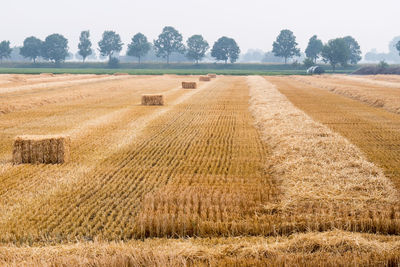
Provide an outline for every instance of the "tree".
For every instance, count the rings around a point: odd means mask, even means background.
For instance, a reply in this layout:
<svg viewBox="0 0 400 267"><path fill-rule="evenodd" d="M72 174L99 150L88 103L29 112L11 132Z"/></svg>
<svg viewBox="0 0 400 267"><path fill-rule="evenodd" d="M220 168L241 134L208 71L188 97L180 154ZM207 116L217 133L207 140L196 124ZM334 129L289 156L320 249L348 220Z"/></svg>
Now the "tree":
<svg viewBox="0 0 400 267"><path fill-rule="evenodd" d="M399 56L400 54L400 40L398 43L397 41L396 47L399 52Z"/></svg>
<svg viewBox="0 0 400 267"><path fill-rule="evenodd" d="M167 64L169 64L169 58L171 54L171 53L175 52L183 54L185 50L185 48L182 42L182 35L175 29L172 27L168 26L163 28L163 32L159 35L157 40L154 40L154 48L156 52L157 57L162 57L167 59Z"/></svg>
<svg viewBox="0 0 400 267"><path fill-rule="evenodd" d="M48 36L47 36L43 44L42 48L42 56L47 60L53 61L58 64L60 62L65 60L65 59L68 55L68 41L63 35L57 34L53 34Z"/></svg>
<svg viewBox="0 0 400 267"><path fill-rule="evenodd" d="M128 45L128 49L127 54L129 56L137 57L140 65L141 59L141 57L145 56L149 51L150 49L151 48L146 36L142 33L138 33L132 38L132 42Z"/></svg>
<svg viewBox="0 0 400 267"><path fill-rule="evenodd" d="M274 56L283 57L285 60L285 64L287 63L287 59L296 56L300 56L300 49L297 48L298 43L296 42L296 38L293 33L292 31L286 29L281 31L276 40L273 44L273 48L272 52L276 55Z"/></svg>
<svg viewBox="0 0 400 267"><path fill-rule="evenodd" d="M100 49L99 50L102 56L104 56L108 57L110 61L114 52L121 52L123 43L121 41L120 35L116 33L113 31L105 31L102 36L102 40L98 42L98 44Z"/></svg>
<svg viewBox="0 0 400 267"><path fill-rule="evenodd" d="M322 50L323 46L323 45L322 41L317 38L317 35L313 35L309 40L308 45L305 51L307 57L313 60L314 64L315 63L318 58Z"/></svg>
<svg viewBox="0 0 400 267"><path fill-rule="evenodd" d="M221 60L225 61L225 65L227 63L228 59L229 59L231 63L232 63L236 62L240 54L240 49L235 40L231 38L225 37L221 37L215 42L211 51L211 56L215 58L217 59L215 60Z"/></svg>
<svg viewBox="0 0 400 267"><path fill-rule="evenodd" d="M360 47L358 43L354 38L350 36L347 36L343 38L343 39L348 47L350 53L348 61L352 64L357 64L361 59L361 51Z"/></svg>
<svg viewBox="0 0 400 267"><path fill-rule="evenodd" d="M82 31L80 35L80 41L78 45L78 52L81 57L82 57L83 61L84 63L85 61L85 59L93 53L92 48L92 44L89 38L90 36L90 32L88 31Z"/></svg>
<svg viewBox="0 0 400 267"><path fill-rule="evenodd" d="M315 65L314 60L311 58L308 57L304 59L303 63L305 68L307 69Z"/></svg>
<svg viewBox="0 0 400 267"><path fill-rule="evenodd" d="M41 40L33 36L32 36L25 39L23 45L20 50L20 55L21 55L26 58L30 58L35 63L36 63L36 59L42 55L43 43Z"/></svg>
<svg viewBox="0 0 400 267"><path fill-rule="evenodd" d="M204 58L206 52L209 48L209 45L207 41L200 35L192 35L187 41L187 52L186 56L188 59L195 60L197 65L202 58Z"/></svg>
<svg viewBox="0 0 400 267"><path fill-rule="evenodd" d="M8 41L2 41L0 44L0 62L1 60L2 62L3 58L9 58L12 52L12 49L10 47L10 42Z"/></svg>
<svg viewBox="0 0 400 267"><path fill-rule="evenodd" d="M344 67L346 65L350 57L350 52L349 48L347 44L343 38L337 38L332 40L331 40L325 45L324 46L322 50L322 55L324 62L328 62L332 65L333 69L333 71L335 71L336 65L340 64Z"/></svg>

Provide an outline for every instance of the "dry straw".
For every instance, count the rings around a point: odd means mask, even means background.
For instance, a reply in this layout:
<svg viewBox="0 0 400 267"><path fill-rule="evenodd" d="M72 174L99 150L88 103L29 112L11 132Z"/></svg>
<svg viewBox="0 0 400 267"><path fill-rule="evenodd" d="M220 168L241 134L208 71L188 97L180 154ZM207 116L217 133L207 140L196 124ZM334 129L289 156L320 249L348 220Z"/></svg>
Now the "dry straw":
<svg viewBox="0 0 400 267"><path fill-rule="evenodd" d="M25 135L23 136L16 136L14 143L13 156L13 160L14 164L22 164L26 163L37 164L43 163L44 164L55 164L64 163L69 160L70 148L70 136L54 135Z"/></svg>
<svg viewBox="0 0 400 267"><path fill-rule="evenodd" d="M200 76L199 81L211 81L211 78L208 76Z"/></svg>
<svg viewBox="0 0 400 267"><path fill-rule="evenodd" d="M368 210L386 212L391 209L398 200L397 193L392 184L384 175L380 169L366 159L359 149L353 145L346 139L335 133L325 126L316 122L302 111L298 109L283 95L274 86L262 77L248 77L251 97L251 110L266 141L274 150L271 158L274 162L274 170L279 176L282 191L284 196L281 203L283 209L301 210L314 210L307 208L314 205L318 206L321 213L325 212L324 216L328 216L327 212L337 212L348 209L355 213L360 213Z"/></svg>
<svg viewBox="0 0 400 267"><path fill-rule="evenodd" d="M142 105L150 106L153 105L164 105L164 96L162 95L142 95Z"/></svg>
<svg viewBox="0 0 400 267"><path fill-rule="evenodd" d="M122 73L118 72L113 74L115 75L113 76L125 76L130 74L127 73Z"/></svg>
<svg viewBox="0 0 400 267"><path fill-rule="evenodd" d="M182 82L182 88L187 89L196 89L197 87L197 83L195 82Z"/></svg>
<svg viewBox="0 0 400 267"><path fill-rule="evenodd" d="M218 76L215 74L208 74L208 77L212 78L216 78Z"/></svg>

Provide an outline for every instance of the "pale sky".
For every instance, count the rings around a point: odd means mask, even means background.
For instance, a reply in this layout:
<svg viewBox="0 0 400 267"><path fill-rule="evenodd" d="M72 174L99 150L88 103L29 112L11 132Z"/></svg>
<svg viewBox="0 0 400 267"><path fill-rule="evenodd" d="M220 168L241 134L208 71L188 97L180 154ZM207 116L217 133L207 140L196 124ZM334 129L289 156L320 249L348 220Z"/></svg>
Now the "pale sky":
<svg viewBox="0 0 400 267"><path fill-rule="evenodd" d="M156 38L164 26L173 26L183 34L184 40L194 34L202 34L211 45L221 36L234 37L244 53L251 48L267 51L272 50L272 43L282 28L293 30L302 51L306 48L308 40L315 33L325 42L333 38L351 35L359 42L364 53L374 48L381 52L386 52L389 41L394 37L400 35L400 0L336 0L332 1L314 0L297 1L293 0L248 0L244 1L230 0L169 0L159 1L115 0L111 1L97 0L12 0L2 3L0 19L0 40L10 40L13 46L22 44L25 38L33 35L42 39L53 33L63 34L69 41L70 51L76 52L79 35L82 30L90 30L92 41L96 48L103 30L114 30L120 34L125 46L136 32L143 32L150 41Z"/></svg>

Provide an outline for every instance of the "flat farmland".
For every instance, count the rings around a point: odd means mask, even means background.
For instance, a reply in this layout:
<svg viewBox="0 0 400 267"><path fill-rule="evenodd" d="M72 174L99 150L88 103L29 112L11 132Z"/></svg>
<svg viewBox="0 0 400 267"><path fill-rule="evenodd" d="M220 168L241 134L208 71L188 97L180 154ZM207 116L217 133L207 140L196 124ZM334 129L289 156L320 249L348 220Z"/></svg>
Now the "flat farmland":
<svg viewBox="0 0 400 267"><path fill-rule="evenodd" d="M303 77L219 76L209 82L199 82L199 76L67 75L0 75L0 265L51 266L191 266L242 266L295 264L299 266L375 265L379 264L395 266L400 263L400 221L399 193L400 185L400 116L396 109L400 84L395 77L371 77L363 78L343 76ZM67 135L71 137L70 161L63 164L12 164L13 139L19 135L50 135ZM142 106L141 99L142 94L163 94L165 106ZM197 89L181 89L181 81L198 82ZM330 90L333 85L353 92L348 94ZM353 94L356 90L368 93L367 100ZM374 106L373 98L385 99L384 105Z"/></svg>

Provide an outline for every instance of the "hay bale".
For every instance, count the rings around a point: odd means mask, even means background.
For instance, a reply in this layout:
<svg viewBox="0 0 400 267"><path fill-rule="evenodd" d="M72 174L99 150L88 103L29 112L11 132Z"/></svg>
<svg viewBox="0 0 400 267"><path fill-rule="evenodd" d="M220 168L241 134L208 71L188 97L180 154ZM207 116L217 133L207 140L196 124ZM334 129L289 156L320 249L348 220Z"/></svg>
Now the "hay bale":
<svg viewBox="0 0 400 267"><path fill-rule="evenodd" d="M142 95L142 105L150 106L153 105L164 105L164 96L162 95Z"/></svg>
<svg viewBox="0 0 400 267"><path fill-rule="evenodd" d="M215 74L208 74L208 77L212 78L216 78L218 76Z"/></svg>
<svg viewBox="0 0 400 267"><path fill-rule="evenodd" d="M130 75L127 73L121 73L118 72L113 74L115 76L121 76Z"/></svg>
<svg viewBox="0 0 400 267"><path fill-rule="evenodd" d="M182 82L182 88L187 89L196 89L197 87L197 83L195 82Z"/></svg>
<svg viewBox="0 0 400 267"><path fill-rule="evenodd" d="M69 160L70 148L70 136L55 135L51 136L47 135L25 135L23 136L17 136L14 141L13 158L14 164L23 164L25 163L38 164L42 163L47 164L55 164L64 163Z"/></svg>
<svg viewBox="0 0 400 267"><path fill-rule="evenodd" d="M200 76L199 80L202 81L209 81L212 79L208 76Z"/></svg>

